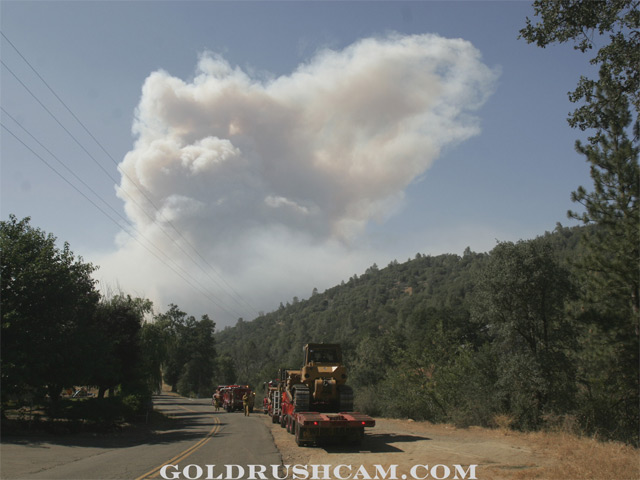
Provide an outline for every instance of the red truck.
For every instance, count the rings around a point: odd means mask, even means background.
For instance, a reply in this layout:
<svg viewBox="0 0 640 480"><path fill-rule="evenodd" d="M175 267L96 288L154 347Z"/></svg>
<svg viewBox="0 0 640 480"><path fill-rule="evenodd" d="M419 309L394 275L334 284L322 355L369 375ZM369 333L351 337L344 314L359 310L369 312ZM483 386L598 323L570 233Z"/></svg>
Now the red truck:
<svg viewBox="0 0 640 480"><path fill-rule="evenodd" d="M220 391L222 398L222 407L228 412L232 412L238 410L243 411L243 397L245 394L249 395L250 400L249 407L249 411L253 413L253 393L251 389L248 385L227 385L220 389Z"/></svg>

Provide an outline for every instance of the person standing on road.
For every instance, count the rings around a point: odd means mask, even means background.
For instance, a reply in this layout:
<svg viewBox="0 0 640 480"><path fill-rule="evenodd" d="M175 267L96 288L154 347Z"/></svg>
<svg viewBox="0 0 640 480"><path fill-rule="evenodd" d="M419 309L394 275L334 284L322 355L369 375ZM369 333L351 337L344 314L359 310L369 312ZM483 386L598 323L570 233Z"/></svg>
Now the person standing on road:
<svg viewBox="0 0 640 480"><path fill-rule="evenodd" d="M250 398L249 394L245 393L242 398L243 406L244 410L244 414L245 416L249 416L249 405L250 401L249 398Z"/></svg>

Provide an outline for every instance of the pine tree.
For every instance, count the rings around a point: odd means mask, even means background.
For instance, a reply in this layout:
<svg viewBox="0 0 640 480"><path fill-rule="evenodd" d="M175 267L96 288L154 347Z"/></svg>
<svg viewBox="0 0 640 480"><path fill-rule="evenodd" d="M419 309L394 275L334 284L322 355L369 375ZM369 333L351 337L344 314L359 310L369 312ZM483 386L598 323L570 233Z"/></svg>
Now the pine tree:
<svg viewBox="0 0 640 480"><path fill-rule="evenodd" d="M639 349L640 317L639 313L640 217L638 205L638 194L640 190L640 169L638 163L640 129L637 118L631 132L632 117L627 99L616 82L608 76L604 68L596 91L597 103L602 107L592 115L591 122L597 130L586 145L576 142L576 148L589 162L594 188L590 193L583 187L572 193L572 200L583 205L584 211L580 213L570 211L569 216L592 226L585 238L586 253L578 265L584 273L584 303L581 318L585 326L580 364L583 368L578 380L587 387L583 412L589 423L617 438L638 443L639 363Z"/></svg>
<svg viewBox="0 0 640 480"><path fill-rule="evenodd" d="M572 200L584 206L584 212L569 211L568 216L596 226L587 237L588 254L582 265L591 273L589 277L595 301L618 310L624 303L629 311L629 320L636 335L638 334L640 246L640 212L638 204L638 195L640 191L640 169L638 164L640 127L636 118L631 139L627 133L631 127L632 117L626 96L621 93L618 85L603 72L596 93L597 99L602 108L594 114L592 121L597 130L588 143L576 142L576 150L585 156L590 165L590 173L594 183L594 191L588 192L582 185L572 195Z"/></svg>

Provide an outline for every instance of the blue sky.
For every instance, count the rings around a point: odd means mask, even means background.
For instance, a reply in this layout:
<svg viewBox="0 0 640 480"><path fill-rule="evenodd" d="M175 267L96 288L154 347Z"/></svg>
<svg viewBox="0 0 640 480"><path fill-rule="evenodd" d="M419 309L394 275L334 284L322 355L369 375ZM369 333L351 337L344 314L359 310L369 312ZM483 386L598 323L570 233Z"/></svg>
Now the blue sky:
<svg viewBox="0 0 640 480"><path fill-rule="evenodd" d="M159 311L172 301L192 315L210 314L221 327L272 309L294 297L307 298L315 286L322 291L376 263L380 266L424 254L488 251L498 242L532 238L567 221L571 192L579 185L591 186L587 164L572 148L580 133L567 127L566 116L574 108L567 96L581 75L593 75L587 56L566 45L541 49L518 39L518 31L533 14L530 2L291 2L54 2L2 1L2 123L118 221L112 222L3 128L1 134L1 215L31 216L32 224L70 243L72 251L99 266L100 288L150 297ZM156 225L142 215L144 200L128 183L142 181L162 212ZM6 39L21 53L105 149L100 148L51 93ZM228 139L205 122L221 113L241 120L230 122ZM171 258L172 268L130 238L151 242ZM88 185L90 191L24 132L13 118ZM228 83L236 93L223 102L206 95ZM385 90L383 77L398 80ZM448 68L449 82L438 77ZM437 52L423 58L421 49ZM363 79L361 72L379 73Z"/></svg>

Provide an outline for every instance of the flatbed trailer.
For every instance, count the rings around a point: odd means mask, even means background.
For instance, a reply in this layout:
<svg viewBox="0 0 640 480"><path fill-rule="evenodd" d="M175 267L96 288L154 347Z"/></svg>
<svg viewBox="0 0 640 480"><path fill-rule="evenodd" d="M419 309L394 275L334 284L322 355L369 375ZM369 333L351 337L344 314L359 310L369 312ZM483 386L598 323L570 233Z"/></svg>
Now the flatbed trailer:
<svg viewBox="0 0 640 480"><path fill-rule="evenodd" d="M296 443L300 446L306 446L318 443L341 441L353 443L360 443L364 436L365 427L375 427L375 421L371 416L356 412L325 413L313 412L295 412L285 417L285 426L288 432L295 435Z"/></svg>

